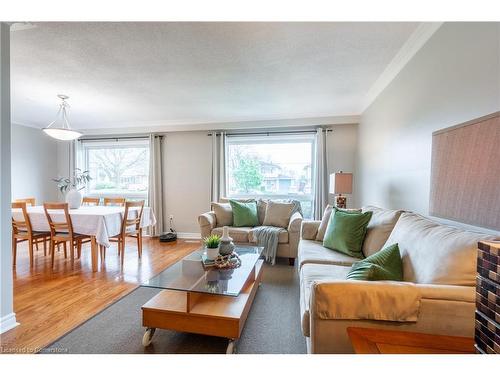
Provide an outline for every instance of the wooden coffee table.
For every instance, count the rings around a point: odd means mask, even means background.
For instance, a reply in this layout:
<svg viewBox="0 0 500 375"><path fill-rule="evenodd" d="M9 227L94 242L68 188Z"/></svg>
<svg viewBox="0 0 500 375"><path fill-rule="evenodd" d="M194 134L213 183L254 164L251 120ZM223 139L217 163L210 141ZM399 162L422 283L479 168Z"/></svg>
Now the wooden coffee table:
<svg viewBox="0 0 500 375"><path fill-rule="evenodd" d="M354 327L348 327L347 332L356 354L471 354L475 353L473 338L450 336L428 334L404 331L388 330Z"/></svg>
<svg viewBox="0 0 500 375"><path fill-rule="evenodd" d="M260 257L263 247L237 246L235 250L241 260L241 266L235 269L229 269L205 268L201 261L202 249L194 252L157 275L142 286L162 289L163 290L142 306L143 324L146 329L143 339L143 345L148 346L151 342L156 329L164 329L229 338L226 354L234 353L236 343L242 332L247 316L261 280L263 269L263 261Z"/></svg>

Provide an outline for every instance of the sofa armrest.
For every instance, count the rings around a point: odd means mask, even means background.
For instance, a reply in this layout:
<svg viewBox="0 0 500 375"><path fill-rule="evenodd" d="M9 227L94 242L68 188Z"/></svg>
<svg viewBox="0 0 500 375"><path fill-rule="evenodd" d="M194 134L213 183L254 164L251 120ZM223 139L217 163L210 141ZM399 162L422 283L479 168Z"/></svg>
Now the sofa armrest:
<svg viewBox="0 0 500 375"><path fill-rule="evenodd" d="M216 218L215 213L214 211L210 211L199 215L198 220L198 222L200 226L200 233L202 238L204 238L210 235L213 228L215 227L216 223Z"/></svg>
<svg viewBox="0 0 500 375"><path fill-rule="evenodd" d="M299 233L301 228L301 224L303 219L302 215L298 212L295 212L291 217L289 223L289 224L287 229L289 233Z"/></svg>
<svg viewBox="0 0 500 375"><path fill-rule="evenodd" d="M311 240L315 240L319 226L320 226L321 221L304 220L303 222L302 220L301 231L301 237L302 239Z"/></svg>

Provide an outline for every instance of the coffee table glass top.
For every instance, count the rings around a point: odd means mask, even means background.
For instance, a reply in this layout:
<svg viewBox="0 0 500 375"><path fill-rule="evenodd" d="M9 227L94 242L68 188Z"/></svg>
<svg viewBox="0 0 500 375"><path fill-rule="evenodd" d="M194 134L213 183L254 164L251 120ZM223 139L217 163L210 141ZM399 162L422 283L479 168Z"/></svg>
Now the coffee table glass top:
<svg viewBox="0 0 500 375"><path fill-rule="evenodd" d="M240 246L236 245L235 250L241 260L241 266L234 269L218 269L214 267L204 267L201 258L206 249L200 248L163 271L148 281L141 286L163 289L231 296L236 297L242 290L249 276L260 257L264 248L255 246Z"/></svg>

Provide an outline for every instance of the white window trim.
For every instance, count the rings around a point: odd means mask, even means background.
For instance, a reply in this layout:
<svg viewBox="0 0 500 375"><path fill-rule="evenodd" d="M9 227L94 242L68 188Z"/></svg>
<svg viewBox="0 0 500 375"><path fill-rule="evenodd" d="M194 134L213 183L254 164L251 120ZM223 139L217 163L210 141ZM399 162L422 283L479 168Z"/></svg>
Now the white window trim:
<svg viewBox="0 0 500 375"><path fill-rule="evenodd" d="M315 133L311 132L312 133L294 134L292 133L284 135L283 134L279 135L265 134L259 135L249 135L241 134L228 135L225 144L225 166L224 170L225 174L226 190L226 194L228 198L242 199L247 198L282 200L289 199L294 199L300 201L310 202L314 205L314 185L316 149ZM247 194L229 194L229 188L228 149L230 145L239 144L246 144L251 143L255 144L284 143L306 143L304 142L311 143L311 194L304 195L298 194L261 194L257 193Z"/></svg>
<svg viewBox="0 0 500 375"><path fill-rule="evenodd" d="M127 148L126 143L135 144L142 143L149 148L149 141L147 137L112 137L108 138L97 138L81 139L77 141L77 146L75 150L76 154L77 167L83 170L88 169L88 149L94 147L84 146L84 144L89 144L94 143L97 145L93 148L98 148L109 143L110 147L118 142L124 145L119 147ZM148 200L148 190L141 193L128 192L118 193L91 193L87 185L83 190L85 196L99 198L110 198L123 197L127 199L136 200Z"/></svg>

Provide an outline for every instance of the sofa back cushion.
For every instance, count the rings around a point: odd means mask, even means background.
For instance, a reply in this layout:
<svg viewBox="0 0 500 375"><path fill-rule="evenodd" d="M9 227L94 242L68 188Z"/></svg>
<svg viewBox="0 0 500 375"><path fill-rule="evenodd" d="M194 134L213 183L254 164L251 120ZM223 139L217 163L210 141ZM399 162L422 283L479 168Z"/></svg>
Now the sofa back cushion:
<svg viewBox="0 0 500 375"><path fill-rule="evenodd" d="M464 230L441 224L414 213L403 212L383 248L398 243L403 263L403 275L404 281L426 284L440 284L466 286L475 286L475 281L477 254L477 242L483 240L495 240L494 236Z"/></svg>
<svg viewBox="0 0 500 375"><path fill-rule="evenodd" d="M401 210L393 210L385 209L373 206L363 206L362 212L372 211L372 216L368 226L362 250L365 257L367 257L381 250L389 237L400 216L403 211Z"/></svg>
<svg viewBox="0 0 500 375"><path fill-rule="evenodd" d="M230 226L234 225L233 224L233 214L231 206L229 203L222 203L212 202L211 207L215 214L216 220L216 227Z"/></svg>

